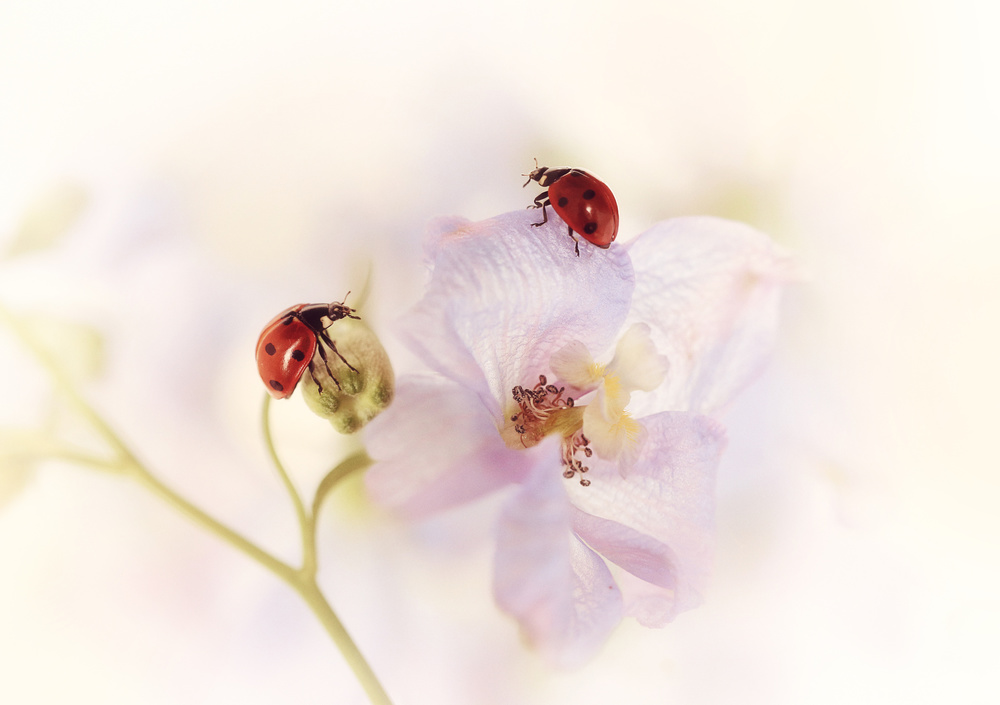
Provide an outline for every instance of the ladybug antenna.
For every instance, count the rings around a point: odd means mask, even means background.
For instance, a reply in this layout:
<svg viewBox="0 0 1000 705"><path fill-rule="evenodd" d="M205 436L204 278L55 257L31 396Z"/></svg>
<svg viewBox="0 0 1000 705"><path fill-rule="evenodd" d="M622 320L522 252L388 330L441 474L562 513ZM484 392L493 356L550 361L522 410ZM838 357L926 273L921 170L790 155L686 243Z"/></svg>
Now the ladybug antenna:
<svg viewBox="0 0 1000 705"><path fill-rule="evenodd" d="M346 300L352 291L348 291L345 295L340 305L345 308L347 312L345 317L353 318L359 320L361 318L353 314L357 309L350 307L346 306Z"/></svg>
<svg viewBox="0 0 1000 705"><path fill-rule="evenodd" d="M539 170L537 157L534 157L535 169L529 174L523 174L521 175L529 178L522 187L526 187L534 177L534 176Z"/></svg>
<svg viewBox="0 0 1000 705"><path fill-rule="evenodd" d="M360 320L358 316L354 315L355 309L345 305L346 299L351 292L348 291L342 302L332 302L327 305L327 311L326 316L330 319L330 323L324 327L324 330L338 320L345 318L352 318Z"/></svg>
<svg viewBox="0 0 1000 705"><path fill-rule="evenodd" d="M532 178L531 174L526 174L522 173L521 175L527 177L528 179L522 187L523 188L527 186L530 182ZM535 164L535 169L537 172L538 165L537 158L534 158Z"/></svg>

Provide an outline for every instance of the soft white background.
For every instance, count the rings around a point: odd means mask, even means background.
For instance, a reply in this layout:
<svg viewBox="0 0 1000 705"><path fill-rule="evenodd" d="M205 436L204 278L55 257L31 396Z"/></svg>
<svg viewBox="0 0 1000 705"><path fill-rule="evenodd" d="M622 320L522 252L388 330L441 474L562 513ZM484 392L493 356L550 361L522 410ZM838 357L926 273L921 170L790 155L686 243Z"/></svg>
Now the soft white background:
<svg viewBox="0 0 1000 705"><path fill-rule="evenodd" d="M767 231L797 255L803 281L790 291L775 362L727 416L732 441L719 474L717 575L706 605L659 632L624 624L599 658L580 672L554 673L521 647L514 625L495 611L489 594L489 501L414 530L359 505L349 486L322 523L324 586L398 704L784 703L991 702L1000 633L997 423L1000 275L1000 61L998 9L986 0L603 2L151 2L7 0L0 5L0 248L5 248L28 213L84 193L88 206L58 250L0 263L0 298L12 309L95 326L104 336L105 368L85 390L151 466L192 498L290 560L297 556L292 511L264 457L257 422L261 394L251 354L261 325L291 302L334 300L363 285L365 262L375 262L368 320L383 333L400 368L408 363L387 329L420 290L419 236L427 219L443 214L479 219L527 205L538 189L520 189L531 159L592 169L615 189L623 217L622 240L671 215L706 213L738 218ZM49 464L0 506L0 697L7 703L365 702L325 634L283 584L129 485L66 465ZM306 491L342 453L338 439L295 398L276 408L276 441ZM0 331L0 426L30 426L49 412L48 381L6 331ZM86 353L67 340L63 354L71 364Z"/></svg>

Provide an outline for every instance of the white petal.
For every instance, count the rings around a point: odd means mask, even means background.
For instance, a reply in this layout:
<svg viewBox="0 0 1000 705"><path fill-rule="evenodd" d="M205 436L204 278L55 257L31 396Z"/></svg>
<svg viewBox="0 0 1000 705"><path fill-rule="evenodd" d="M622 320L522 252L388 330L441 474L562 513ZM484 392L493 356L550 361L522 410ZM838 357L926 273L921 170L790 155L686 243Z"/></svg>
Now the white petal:
<svg viewBox="0 0 1000 705"><path fill-rule="evenodd" d="M599 415L606 423L616 423L624 413L630 399L630 393L622 385L616 375L608 375L603 380L592 400L587 404L588 411Z"/></svg>
<svg viewBox="0 0 1000 705"><path fill-rule="evenodd" d="M390 407L368 424L364 431L366 450L376 462L366 473L365 481L373 501L412 516L421 516L476 498L523 477L532 460L522 452L508 449L498 434L490 412L474 392L445 379L426 376L403 376L398 381L395 399Z"/></svg>
<svg viewBox="0 0 1000 705"><path fill-rule="evenodd" d="M610 520L669 546L676 571L676 584L673 592L662 588L654 591L662 603L655 609L647 605L648 614L660 613L663 621L671 619L680 611L699 604L709 576L714 525L714 482L715 472L724 442L724 434L720 425L709 417L679 412L668 412L641 419L648 435L633 468L624 479L613 464L592 461L588 476L592 484L585 488L569 483L566 488L575 506L592 515ZM633 615L632 595L625 591L626 609Z"/></svg>
<svg viewBox="0 0 1000 705"><path fill-rule="evenodd" d="M547 226L533 227L542 217L537 211L518 211L477 223L468 223L453 232L439 236L429 245L428 254L433 270L425 296L401 322L402 334L410 346L432 369L500 401L494 415L501 420L512 386L537 382L537 375L547 370L551 355L570 341L578 340L590 350L605 350L612 342L627 314L634 282L631 261L622 247L614 245L606 251L582 242L578 258L561 222L551 215Z"/></svg>
<svg viewBox="0 0 1000 705"><path fill-rule="evenodd" d="M708 413L723 407L761 369L771 349L776 328L779 297L782 283L790 276L788 258L767 236L745 225L715 218L701 217L676 219L660 223L634 240L628 248L636 268L636 290L629 322L648 322L657 352L667 355L671 366L667 381L653 392L634 396L632 409L638 416L668 409L690 410Z"/></svg>
<svg viewBox="0 0 1000 705"><path fill-rule="evenodd" d="M593 451L600 457L608 461L623 462L629 466L633 463L646 435L641 424L624 411L624 404L628 398L615 400L608 397L605 387L601 386L591 403L585 407L583 415L583 434L588 440Z"/></svg>
<svg viewBox="0 0 1000 705"><path fill-rule="evenodd" d="M558 381L577 390L586 391L592 390L600 382L603 372L603 366L598 365L584 344L577 340L573 340L555 352L550 359L550 368Z"/></svg>
<svg viewBox="0 0 1000 705"><path fill-rule="evenodd" d="M620 620L622 613L621 595L604 561L572 534L571 509L564 487L566 481L561 476L558 442L548 441L535 449L539 462L527 483L504 507L499 526L494 578L494 593L500 608L517 619L527 640L551 661L559 666L576 666L594 655Z"/></svg>
<svg viewBox="0 0 1000 705"><path fill-rule="evenodd" d="M650 391L659 386L665 379L668 367L668 360L666 356L658 354L650 334L650 327L643 323L637 323L630 326L618 341L614 357L607 369L608 374L613 374L617 376L623 388L629 392L637 390Z"/></svg>

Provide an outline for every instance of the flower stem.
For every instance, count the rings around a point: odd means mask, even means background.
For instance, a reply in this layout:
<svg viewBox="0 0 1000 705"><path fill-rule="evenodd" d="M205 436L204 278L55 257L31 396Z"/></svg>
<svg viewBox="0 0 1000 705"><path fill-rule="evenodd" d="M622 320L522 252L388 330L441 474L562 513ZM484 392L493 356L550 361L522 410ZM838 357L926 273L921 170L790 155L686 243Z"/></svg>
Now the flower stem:
<svg viewBox="0 0 1000 705"><path fill-rule="evenodd" d="M229 528L214 519L169 488L148 472L142 471L135 475L152 492L206 529L256 561L280 578L296 591L313 612L342 654L371 701L375 705L392 705L391 701L376 676L319 587L316 578L315 569L308 569L309 565L315 566L315 556L304 559L303 569L296 570L271 555Z"/></svg>
<svg viewBox="0 0 1000 705"><path fill-rule="evenodd" d="M327 631L368 696L373 705L392 705L391 701L379 681L377 677L323 594L313 578L296 586L297 591Z"/></svg>
<svg viewBox="0 0 1000 705"><path fill-rule="evenodd" d="M308 574L315 574L316 568L314 539L313 541L312 519L308 514L300 496L283 464L278 456L274 445L270 427L270 406L271 396L265 393L262 411L262 426L265 443L270 457L294 506L300 531L302 550L302 572Z"/></svg>
<svg viewBox="0 0 1000 705"><path fill-rule="evenodd" d="M261 417L264 437L269 454L291 498L299 520L302 542L302 566L287 583L296 590L322 624L340 651L374 705L392 705L376 676L320 589L316 579L317 565L315 536L316 518L323 498L335 484L352 472L363 469L372 463L364 452L351 456L331 470L320 484L315 495L311 511L307 511L288 473L276 452L270 427L270 395L265 394Z"/></svg>
<svg viewBox="0 0 1000 705"><path fill-rule="evenodd" d="M200 526L251 558L290 584L296 581L297 573L294 568L273 556L235 531L220 522L177 493L141 466L131 466L129 469L133 477L154 494Z"/></svg>
<svg viewBox="0 0 1000 705"><path fill-rule="evenodd" d="M133 478L153 494L209 532L265 567L295 590L309 607L333 640L374 705L393 705L374 673L318 586L316 575L315 518L306 508L274 449L269 426L269 403L264 403L263 417L266 443L271 457L287 490L292 498L302 534L303 561L302 568L296 569L272 555L195 505L157 478L138 458L104 418L81 394L50 352L17 317L0 304L0 322L9 326L50 375L56 387L85 421L91 425L116 454L117 461L103 461L81 456L81 462L118 471ZM365 467L371 461L363 454L346 459L324 479L324 494L347 472ZM74 460L73 454L59 453L64 459ZM320 503L314 500L314 512Z"/></svg>

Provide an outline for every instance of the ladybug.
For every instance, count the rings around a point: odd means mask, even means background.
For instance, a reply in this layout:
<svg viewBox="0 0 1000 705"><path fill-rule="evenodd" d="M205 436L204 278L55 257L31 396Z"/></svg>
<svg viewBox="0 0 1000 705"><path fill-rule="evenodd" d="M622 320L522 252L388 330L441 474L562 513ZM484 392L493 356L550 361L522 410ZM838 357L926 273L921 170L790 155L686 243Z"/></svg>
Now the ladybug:
<svg viewBox="0 0 1000 705"><path fill-rule="evenodd" d="M292 394L306 368L312 369L315 363L314 356L317 350L331 377L339 388L340 384L330 369L326 349L330 349L353 371L358 372L337 350L335 343L326 333L326 329L334 322L343 318L360 318L354 314L355 310L341 303L334 302L327 304L298 304L283 311L264 327L256 346L256 357L259 373L271 396L277 399L286 398Z"/></svg>
<svg viewBox="0 0 1000 705"><path fill-rule="evenodd" d="M615 198L609 187L592 174L579 169L563 167L556 168L538 167L536 159L536 168L529 174L524 186L534 180L547 189L538 195L530 208L543 208L543 220L532 225L536 227L547 223L546 206L551 206L556 213L568 226L568 234L576 244L576 253L579 257L579 243L573 235L574 231L596 246L606 250L616 238L619 221L619 213Z"/></svg>

